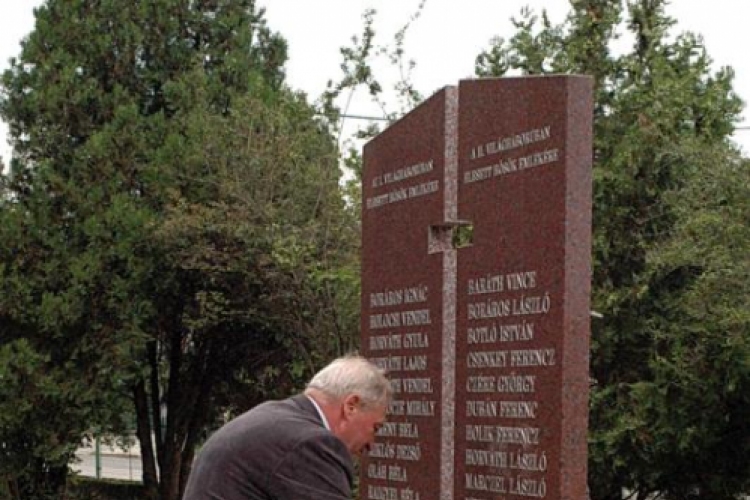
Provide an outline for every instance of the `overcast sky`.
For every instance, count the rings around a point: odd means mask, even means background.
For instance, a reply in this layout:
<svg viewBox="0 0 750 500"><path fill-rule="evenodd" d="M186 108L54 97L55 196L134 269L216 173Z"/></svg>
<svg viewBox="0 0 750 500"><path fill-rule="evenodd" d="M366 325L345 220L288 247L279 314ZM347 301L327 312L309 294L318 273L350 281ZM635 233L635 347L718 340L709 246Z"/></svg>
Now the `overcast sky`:
<svg viewBox="0 0 750 500"><path fill-rule="evenodd" d="M282 33L289 43L288 81L292 87L305 91L312 99L324 92L327 80L339 77L340 47L349 46L351 37L361 32L363 12L369 7L377 9L375 27L380 43L390 43L394 32L402 26L416 10L421 0L258 0L259 5L265 6L270 27ZM513 33L510 17L517 14L525 4L535 9L546 8L553 22L560 22L569 8L568 0L427 0L422 15L408 32L405 47L408 56L418 63L411 77L419 91L426 96L445 85L456 84L460 79L472 76L475 56L488 46L492 36L510 37ZM667 13L679 21L673 32L690 31L703 36L710 56L714 59L716 67L728 65L734 68L736 75L734 88L745 101L750 100L750 59L747 55L750 39L746 13L750 5L747 0L674 0ZM9 58L18 54L20 40L33 29L33 8L41 4L43 0L0 0L2 15L0 22L0 69L5 69ZM363 90L355 96L348 110L350 114L374 115L377 110L366 102ZM734 138L750 154L750 130L738 130ZM7 161L10 153L5 139L6 127L0 122L0 155ZM750 126L750 114L746 109L743 115L743 126Z"/></svg>

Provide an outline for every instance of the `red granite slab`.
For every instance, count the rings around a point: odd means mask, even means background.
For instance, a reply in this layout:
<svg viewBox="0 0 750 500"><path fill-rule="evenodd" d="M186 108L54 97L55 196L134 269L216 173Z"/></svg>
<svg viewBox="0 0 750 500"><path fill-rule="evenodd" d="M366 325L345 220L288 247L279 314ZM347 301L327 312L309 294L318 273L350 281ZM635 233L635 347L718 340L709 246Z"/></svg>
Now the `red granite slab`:
<svg viewBox="0 0 750 500"><path fill-rule="evenodd" d="M390 422L362 466L361 499L508 499L535 498L581 500L586 496L586 461L591 223L591 151L592 97L591 80L583 77L555 76L462 81L457 89L448 86L366 145L363 193L362 352L390 369L397 392ZM473 225L473 242L458 250L451 246L452 229L461 221Z"/></svg>
<svg viewBox="0 0 750 500"><path fill-rule="evenodd" d="M473 246L460 250L458 260L456 440L456 498L493 499L549 498L579 500L585 498L590 269L591 159L591 90L590 79L560 76L463 81L459 87L459 217L473 222Z"/></svg>
<svg viewBox="0 0 750 500"><path fill-rule="evenodd" d="M455 137L455 88L445 88L367 144L364 153L362 228L362 354L389 370L395 393L389 418L369 455L362 461L360 493L362 498L410 500L435 498L440 488L443 396L444 280L444 249L455 254L442 238L447 233L441 229L445 218L446 195L455 197L455 159L450 166L451 182L446 190L446 123L450 117L451 132ZM452 317L447 324L454 325Z"/></svg>

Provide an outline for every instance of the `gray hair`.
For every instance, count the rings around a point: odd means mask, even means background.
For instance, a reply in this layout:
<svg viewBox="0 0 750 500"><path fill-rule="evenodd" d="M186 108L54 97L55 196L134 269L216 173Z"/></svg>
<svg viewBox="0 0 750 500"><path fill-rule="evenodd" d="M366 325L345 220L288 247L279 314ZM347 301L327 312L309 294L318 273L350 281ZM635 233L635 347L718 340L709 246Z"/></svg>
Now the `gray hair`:
<svg viewBox="0 0 750 500"><path fill-rule="evenodd" d="M350 394L357 394L362 400L363 406L384 405L388 403L391 395L391 384L385 375L385 371L361 356L357 355L348 355L336 359L317 373L307 385L307 389L315 389L334 399L340 399Z"/></svg>

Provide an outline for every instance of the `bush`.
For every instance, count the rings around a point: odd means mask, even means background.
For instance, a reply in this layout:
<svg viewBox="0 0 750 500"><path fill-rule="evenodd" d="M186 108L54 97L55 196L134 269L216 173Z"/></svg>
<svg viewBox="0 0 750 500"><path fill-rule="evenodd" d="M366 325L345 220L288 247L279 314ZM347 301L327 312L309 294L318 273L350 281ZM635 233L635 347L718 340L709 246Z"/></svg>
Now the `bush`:
<svg viewBox="0 0 750 500"><path fill-rule="evenodd" d="M145 492L143 484L126 481L78 477L71 481L69 492L69 498L72 500L141 500L145 498Z"/></svg>

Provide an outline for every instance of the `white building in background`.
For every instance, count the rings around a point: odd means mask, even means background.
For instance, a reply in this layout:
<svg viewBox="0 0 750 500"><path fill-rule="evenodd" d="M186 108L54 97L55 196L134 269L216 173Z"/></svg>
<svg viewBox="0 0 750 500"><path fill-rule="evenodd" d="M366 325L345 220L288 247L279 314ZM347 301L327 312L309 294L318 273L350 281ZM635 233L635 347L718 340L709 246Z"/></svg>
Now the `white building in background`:
<svg viewBox="0 0 750 500"><path fill-rule="evenodd" d="M82 476L142 482L142 466L139 443L135 439L133 444L126 448L114 443L109 444L101 442L98 447L94 441L89 446L80 447L76 453L77 462L70 465L71 469Z"/></svg>

